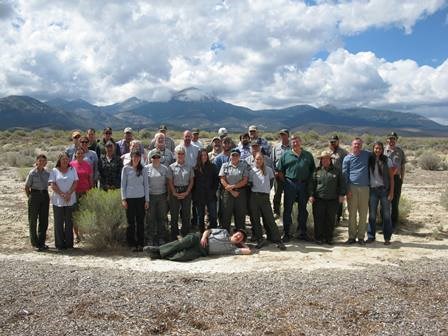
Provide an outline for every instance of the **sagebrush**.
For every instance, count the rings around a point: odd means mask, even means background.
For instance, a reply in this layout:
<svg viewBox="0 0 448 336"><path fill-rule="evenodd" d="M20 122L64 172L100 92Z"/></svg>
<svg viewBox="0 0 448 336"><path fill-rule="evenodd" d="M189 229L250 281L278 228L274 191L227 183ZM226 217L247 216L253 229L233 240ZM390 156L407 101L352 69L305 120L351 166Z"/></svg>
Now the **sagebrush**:
<svg viewBox="0 0 448 336"><path fill-rule="evenodd" d="M79 209L75 213L74 220L78 225L81 233L86 244L96 249L102 249L115 248L122 245L125 237L126 219L125 211L121 206L121 196L119 190L112 190L107 192L100 189L93 189L80 199Z"/></svg>
<svg viewBox="0 0 448 336"><path fill-rule="evenodd" d="M438 170L440 166L442 160L441 160L440 156L435 153L431 151L428 151L424 153L419 157L419 163L421 168L425 170L429 170L433 171L434 170Z"/></svg>

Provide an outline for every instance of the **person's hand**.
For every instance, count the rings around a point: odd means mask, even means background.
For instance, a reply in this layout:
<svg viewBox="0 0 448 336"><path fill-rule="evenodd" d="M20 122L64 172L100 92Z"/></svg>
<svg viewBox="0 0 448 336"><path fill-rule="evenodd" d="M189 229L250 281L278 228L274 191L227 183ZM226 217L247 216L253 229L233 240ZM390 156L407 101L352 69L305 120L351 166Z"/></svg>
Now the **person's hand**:
<svg viewBox="0 0 448 336"><path fill-rule="evenodd" d="M203 248L207 247L208 243L208 239L206 238L202 238L200 242L200 243Z"/></svg>
<svg viewBox="0 0 448 336"><path fill-rule="evenodd" d="M308 200L309 200L310 203L314 203L315 199L313 196L310 196Z"/></svg>
<svg viewBox="0 0 448 336"><path fill-rule="evenodd" d="M387 201L392 201L394 197L393 193L389 193L387 199L389 200Z"/></svg>
<svg viewBox="0 0 448 336"><path fill-rule="evenodd" d="M339 196L339 203L343 203L344 202L344 198L346 197L343 196Z"/></svg>
<svg viewBox="0 0 448 336"><path fill-rule="evenodd" d="M238 198L240 194L240 192L232 190L230 190L231 195L235 198Z"/></svg>
<svg viewBox="0 0 448 336"><path fill-rule="evenodd" d="M229 184L224 188L228 191L232 191L234 189L234 185L231 185Z"/></svg>
<svg viewBox="0 0 448 336"><path fill-rule="evenodd" d="M145 201L145 205L144 206L145 210L149 209L149 202Z"/></svg>
<svg viewBox="0 0 448 336"><path fill-rule="evenodd" d="M128 209L128 205L126 200L122 200L122 205L124 209Z"/></svg>
<svg viewBox="0 0 448 336"><path fill-rule="evenodd" d="M347 199L351 199L352 195L352 192L350 191L348 191L346 195Z"/></svg>
<svg viewBox="0 0 448 336"><path fill-rule="evenodd" d="M65 202L69 202L71 198L71 194L67 193L63 193L63 197L65 201Z"/></svg>

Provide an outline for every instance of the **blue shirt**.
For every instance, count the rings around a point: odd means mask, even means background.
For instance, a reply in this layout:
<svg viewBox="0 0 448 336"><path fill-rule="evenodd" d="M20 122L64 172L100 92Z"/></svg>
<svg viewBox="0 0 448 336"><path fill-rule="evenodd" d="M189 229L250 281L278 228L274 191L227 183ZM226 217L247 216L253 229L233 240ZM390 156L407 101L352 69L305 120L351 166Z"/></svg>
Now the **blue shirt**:
<svg viewBox="0 0 448 336"><path fill-rule="evenodd" d="M350 153L344 158L342 166L343 174L347 185L351 184L358 186L369 186L369 162L370 152L364 150L360 150L362 151L357 155Z"/></svg>
<svg viewBox="0 0 448 336"><path fill-rule="evenodd" d="M215 159L213 163L217 166L218 172L223 164L224 163L229 162L230 158L230 155L225 155L224 153L220 153Z"/></svg>
<svg viewBox="0 0 448 336"><path fill-rule="evenodd" d="M148 172L147 167L143 167L141 174L137 176L136 170L130 165L125 165L122 170L121 181L121 196L123 200L130 198L140 198L144 197L147 202L149 201Z"/></svg>

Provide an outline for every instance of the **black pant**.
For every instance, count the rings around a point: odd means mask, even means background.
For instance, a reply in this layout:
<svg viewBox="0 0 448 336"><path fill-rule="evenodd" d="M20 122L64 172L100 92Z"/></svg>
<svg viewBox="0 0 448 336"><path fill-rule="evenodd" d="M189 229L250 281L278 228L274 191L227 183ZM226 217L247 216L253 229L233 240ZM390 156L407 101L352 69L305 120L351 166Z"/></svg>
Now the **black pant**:
<svg viewBox="0 0 448 336"><path fill-rule="evenodd" d="M283 181L278 178L276 178L274 182L274 188L275 192L273 200L273 210L275 214L280 215L280 210L281 198L283 193L284 187L284 181Z"/></svg>
<svg viewBox="0 0 448 336"><path fill-rule="evenodd" d="M42 191L36 190L32 190L30 195L28 199L28 208L29 226L30 240L33 247L43 247L45 244L46 236L46 232L48 227L49 205L49 198L48 191L44 190Z"/></svg>
<svg viewBox="0 0 448 336"><path fill-rule="evenodd" d="M392 227L394 231L399 221L399 203L401 195L402 184L402 180L399 175L394 175L394 197L391 203L391 209L392 209L391 213Z"/></svg>
<svg viewBox="0 0 448 336"><path fill-rule="evenodd" d="M54 227L55 245L57 249L73 248L73 206L65 206L59 207L53 205L54 223Z"/></svg>
<svg viewBox="0 0 448 336"><path fill-rule="evenodd" d="M170 222L171 236L171 240L176 240L179 233L179 229L178 224L179 214L181 215L181 219L182 223L181 232L182 236L186 236L190 231L191 219L191 192L188 196L183 199L179 199L171 194L170 193L169 200L171 218Z"/></svg>
<svg viewBox="0 0 448 336"><path fill-rule="evenodd" d="M144 232L145 202L145 198L143 197L141 198L130 198L126 199L128 207L126 210L126 213L128 225L126 233L127 235L127 242L128 246L132 247L137 246L144 246Z"/></svg>
<svg viewBox="0 0 448 336"><path fill-rule="evenodd" d="M339 204L338 200L330 200L318 199L316 198L313 204L314 230L314 235L315 239L321 241L323 240L328 241L332 241L335 222L335 218Z"/></svg>

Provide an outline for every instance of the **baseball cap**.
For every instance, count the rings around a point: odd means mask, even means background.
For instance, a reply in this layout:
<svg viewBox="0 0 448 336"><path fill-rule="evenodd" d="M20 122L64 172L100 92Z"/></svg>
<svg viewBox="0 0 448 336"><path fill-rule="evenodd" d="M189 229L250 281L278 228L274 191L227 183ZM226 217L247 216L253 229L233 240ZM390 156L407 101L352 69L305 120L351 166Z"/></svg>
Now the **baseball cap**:
<svg viewBox="0 0 448 336"><path fill-rule="evenodd" d="M166 125L163 124L159 126L159 130L168 130Z"/></svg>
<svg viewBox="0 0 448 336"><path fill-rule="evenodd" d="M193 128L192 130L192 134L199 134L200 132L201 131L197 128Z"/></svg>
<svg viewBox="0 0 448 336"><path fill-rule="evenodd" d="M226 128L220 128L218 131L218 136L225 136L229 133L228 132Z"/></svg>
<svg viewBox="0 0 448 336"><path fill-rule="evenodd" d="M232 150L231 148L230 155L236 154L240 155L241 153L239 149L237 148L233 148Z"/></svg>
<svg viewBox="0 0 448 336"><path fill-rule="evenodd" d="M257 131L257 127L254 125L250 125L248 130L250 131L248 132L253 131Z"/></svg>
<svg viewBox="0 0 448 336"><path fill-rule="evenodd" d="M124 133L133 133L133 129L130 127L126 127L123 132Z"/></svg>
<svg viewBox="0 0 448 336"><path fill-rule="evenodd" d="M260 146L260 145L257 140L252 140L250 143L251 146Z"/></svg>
<svg viewBox="0 0 448 336"><path fill-rule="evenodd" d="M332 142L339 141L339 137L336 135L334 135L330 138L330 142Z"/></svg>
<svg viewBox="0 0 448 336"><path fill-rule="evenodd" d="M218 137L217 136L213 137L213 139L211 140L212 144L215 140L222 140Z"/></svg>
<svg viewBox="0 0 448 336"><path fill-rule="evenodd" d="M396 132L392 132L387 135L387 139L393 138L398 139L398 134Z"/></svg>
<svg viewBox="0 0 448 336"><path fill-rule="evenodd" d="M110 141L107 141L105 145L107 147L112 146L115 144L113 142L109 140Z"/></svg>
<svg viewBox="0 0 448 336"><path fill-rule="evenodd" d="M154 150L150 152L150 158L159 157L159 158L163 156L162 155L161 152L157 150Z"/></svg>
<svg viewBox="0 0 448 336"><path fill-rule="evenodd" d="M285 134L289 135L289 130L287 129L281 129L279 132L279 134Z"/></svg>
<svg viewBox="0 0 448 336"><path fill-rule="evenodd" d="M73 132L72 133L72 138L79 137L81 136L81 133L79 131L75 131Z"/></svg>

